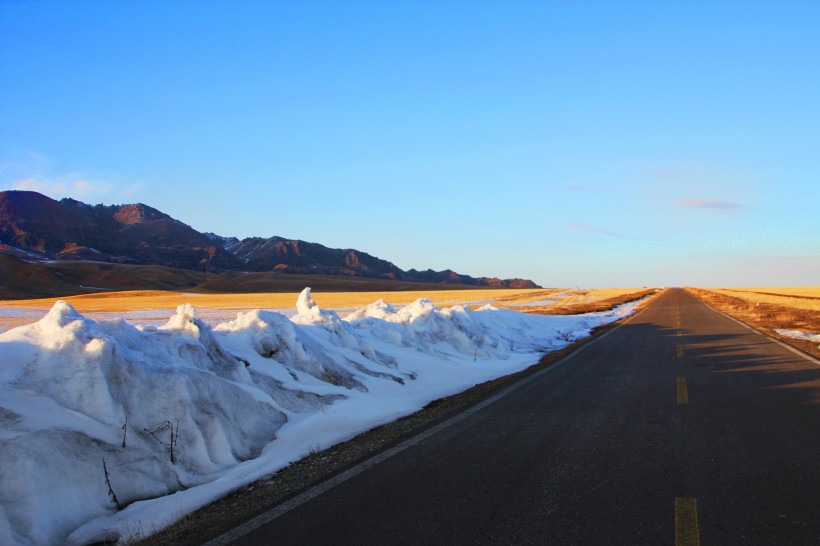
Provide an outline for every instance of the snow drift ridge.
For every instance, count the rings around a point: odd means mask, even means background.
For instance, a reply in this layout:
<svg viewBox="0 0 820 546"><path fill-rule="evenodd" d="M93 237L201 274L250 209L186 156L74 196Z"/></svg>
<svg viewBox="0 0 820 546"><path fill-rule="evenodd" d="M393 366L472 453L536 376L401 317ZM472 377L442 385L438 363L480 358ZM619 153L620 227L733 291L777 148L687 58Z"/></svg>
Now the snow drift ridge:
<svg viewBox="0 0 820 546"><path fill-rule="evenodd" d="M631 311L632 304L613 312L581 316L546 317L487 307L474 311L462 305L443 310L424 298L398 310L380 300L343 318L316 305L308 288L297 298L297 315L290 319L263 309L238 314L235 320L210 328L190 305L181 305L163 327L134 327L121 319L96 321L83 317L70 304L59 300L41 321L0 334L0 543L84 543L128 537L138 528L160 528L229 491L273 472L318 446L325 447L422 407L430 401L534 364L537 351L559 348L567 343L557 335L570 329L577 336L587 335L590 329Z"/></svg>

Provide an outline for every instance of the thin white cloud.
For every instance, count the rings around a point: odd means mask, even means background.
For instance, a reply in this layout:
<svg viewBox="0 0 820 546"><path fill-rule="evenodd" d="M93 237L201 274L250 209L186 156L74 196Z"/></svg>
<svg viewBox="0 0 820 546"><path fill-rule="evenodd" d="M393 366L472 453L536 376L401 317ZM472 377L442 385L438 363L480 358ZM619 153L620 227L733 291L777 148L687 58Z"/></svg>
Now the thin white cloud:
<svg viewBox="0 0 820 546"><path fill-rule="evenodd" d="M585 224L569 224L568 227L573 230L597 234L609 237L627 240L638 241L657 241L661 239L651 237L639 237L631 235L614 232L593 225Z"/></svg>
<svg viewBox="0 0 820 546"><path fill-rule="evenodd" d="M586 186L578 184L567 184L569 185L557 186L552 186L545 189L544 191L553 192L581 192L586 190L587 188Z"/></svg>
<svg viewBox="0 0 820 546"><path fill-rule="evenodd" d="M741 208L741 204L732 201L728 201L704 199L680 199L675 202L679 207L690 208L710 209L721 210L735 210Z"/></svg>
<svg viewBox="0 0 820 546"><path fill-rule="evenodd" d="M720 210L730 212L742 208L741 204L734 201L721 201L714 199L679 199L674 203L682 208L695 209Z"/></svg>
<svg viewBox="0 0 820 546"><path fill-rule="evenodd" d="M60 172L54 169L54 160L42 154L32 151L17 152L10 160L0 162L0 190L11 190L34 191L56 199L68 197L92 203L103 201L117 202L136 199L146 184L143 180L135 180L130 176L106 174L102 176L81 172Z"/></svg>
<svg viewBox="0 0 820 546"><path fill-rule="evenodd" d="M596 226L585 224L570 224L569 227L574 230L593 233L615 238L633 240L637 240L638 238L631 236L612 232Z"/></svg>
<svg viewBox="0 0 820 546"><path fill-rule="evenodd" d="M33 191L50 196L63 197L61 196L76 197L81 197L95 193L95 188L93 184L89 182L70 175L66 175L55 178L41 179L29 178L13 181L7 189L26 191Z"/></svg>
<svg viewBox="0 0 820 546"><path fill-rule="evenodd" d="M5 183L1 186L3 190L26 191L35 191L45 193L43 185L31 178L21 180L17 180L11 183Z"/></svg>
<svg viewBox="0 0 820 546"><path fill-rule="evenodd" d="M586 224L570 224L569 227L577 231L581 231L595 233L612 237L616 237L621 238L621 236L617 234L603 229L598 227Z"/></svg>

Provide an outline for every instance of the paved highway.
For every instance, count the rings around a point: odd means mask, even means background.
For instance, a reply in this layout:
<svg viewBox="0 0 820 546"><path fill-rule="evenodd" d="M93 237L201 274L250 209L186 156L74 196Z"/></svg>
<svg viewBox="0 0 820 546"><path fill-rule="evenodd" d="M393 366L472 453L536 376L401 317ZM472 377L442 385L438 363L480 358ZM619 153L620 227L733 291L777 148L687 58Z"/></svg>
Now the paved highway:
<svg viewBox="0 0 820 546"><path fill-rule="evenodd" d="M820 365L714 311L684 291L672 288L660 296L639 315L560 363L509 387L505 393L455 418L339 478L321 490L313 490L222 540L242 544L562 544L820 544Z"/></svg>

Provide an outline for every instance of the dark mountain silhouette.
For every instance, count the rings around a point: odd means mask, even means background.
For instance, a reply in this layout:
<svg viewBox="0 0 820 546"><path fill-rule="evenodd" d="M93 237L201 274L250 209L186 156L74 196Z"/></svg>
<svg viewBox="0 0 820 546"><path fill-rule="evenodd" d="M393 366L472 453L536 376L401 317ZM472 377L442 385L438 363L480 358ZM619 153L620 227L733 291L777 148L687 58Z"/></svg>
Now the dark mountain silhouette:
<svg viewBox="0 0 820 546"><path fill-rule="evenodd" d="M511 279L503 279L492 277L484 277L474 278L467 275L459 274L450 270L436 271L432 270L418 271L411 269L403 274L403 279L420 282L444 284L461 284L492 287L499 288L514 288L518 289L535 288L541 288L531 280L515 278Z"/></svg>
<svg viewBox="0 0 820 546"><path fill-rule="evenodd" d="M277 271L289 273L312 274L346 275L441 284L458 284L479 286L521 288L538 288L533 282L525 279L503 279L483 277L477 278L447 270L438 272L433 270L419 271L412 269L405 272L390 262L353 249L334 249L326 247L321 244L275 237L268 238L252 237L241 240L233 237L221 237L212 233L205 233L244 262L251 271Z"/></svg>
<svg viewBox="0 0 820 546"><path fill-rule="evenodd" d="M0 191L0 253L31 263L46 260L70 260L139 265L154 265L170 268L208 272L273 272L363 277L426 283L522 288L537 288L534 282L523 279L475 278L450 271L404 271L390 262L353 249L332 249L317 243L273 237L268 238L252 237L241 240L198 231L160 211L143 204L115 205L89 205L73 199L54 200L39 193L27 191Z"/></svg>
<svg viewBox="0 0 820 546"><path fill-rule="evenodd" d="M157 210L142 204L117 206L90 205L71 199L57 201L35 192L23 191L0 191L0 243L13 248L11 252L21 257L20 251L45 259L60 260L69 259L138 264L155 264L186 269L203 268L243 269L244 264L203 234Z"/></svg>
<svg viewBox="0 0 820 546"><path fill-rule="evenodd" d="M272 270L291 273L306 273L361 276L394 279L401 278L403 271L390 262L353 249L332 249L320 244L274 237L268 238L252 237L240 240L233 238L223 238L209 234L215 240L225 241L224 247L245 263L248 269L254 271L267 271Z"/></svg>

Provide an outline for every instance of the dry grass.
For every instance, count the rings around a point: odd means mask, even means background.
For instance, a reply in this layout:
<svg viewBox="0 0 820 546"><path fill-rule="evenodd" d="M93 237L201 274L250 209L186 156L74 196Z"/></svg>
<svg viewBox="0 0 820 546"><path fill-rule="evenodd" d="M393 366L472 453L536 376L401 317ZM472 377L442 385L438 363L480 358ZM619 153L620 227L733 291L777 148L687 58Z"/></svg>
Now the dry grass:
<svg viewBox="0 0 820 546"><path fill-rule="evenodd" d="M750 292L754 292L764 294L794 296L806 298L816 298L820 299L820 286L801 286L773 287L753 287L731 288L723 288L723 290L728 290Z"/></svg>
<svg viewBox="0 0 820 546"><path fill-rule="evenodd" d="M618 305L641 298L655 292L657 289L635 288L607 288L603 289L592 289L564 291L556 290L553 298L553 302L543 306L525 308L527 312L542 314L560 315L579 314L606 311Z"/></svg>
<svg viewBox="0 0 820 546"><path fill-rule="evenodd" d="M608 299L619 298L626 295L634 294L646 291L646 288L597 288L599 289L580 290L570 293L564 298L555 303L560 307L567 307L582 304L589 304Z"/></svg>
<svg viewBox="0 0 820 546"><path fill-rule="evenodd" d="M637 289L458 289L446 290L348 292L312 291L313 298L322 308L340 310L357 309L381 299L393 305L404 305L421 298L428 298L443 307L461 304L476 308L488 302L498 307L507 307L521 312L566 315L608 310L619 304L639 298L652 291ZM210 310L239 311L254 309L294 309L299 292L279 293L212 293L146 290L137 291L103 292L56 298L0 301L0 307L47 311L58 299L67 301L83 314L103 313L110 314L140 312L142 322L164 323L178 305L189 303L202 312ZM0 313L0 332L32 321L31 313Z"/></svg>
<svg viewBox="0 0 820 546"><path fill-rule="evenodd" d="M710 289L711 291L733 297L739 298L754 304L766 304L810 311L820 311L820 287L755 287L753 288L722 288Z"/></svg>
<svg viewBox="0 0 820 546"><path fill-rule="evenodd" d="M706 289L687 288L687 290L713 307L766 333L815 356L820 357L820 350L815 342L796 340L778 335L775 330L784 329L816 333L820 332L820 299L802 294L811 294L820 292L819 287L795 287L793 288L767 288L768 293L760 292L755 289Z"/></svg>
<svg viewBox="0 0 820 546"><path fill-rule="evenodd" d="M0 306L24 308L33 307L50 307L59 299L69 302L80 312L122 312L143 309L173 309L182 304L189 303L199 308L228 309L245 309L250 308L271 309L294 308L299 293L210 294L160 291L126 291L122 292L111 292L56 298L0 301ZM311 292L315 300L321 307L332 309L362 307L380 299L398 305L410 303L419 298L428 298L438 305L453 305L461 303L478 302L534 301L542 298L543 289L485 289L481 290L456 290L381 292Z"/></svg>
<svg viewBox="0 0 820 546"><path fill-rule="evenodd" d="M419 298L428 298L438 305L450 305L489 302L501 307L514 307L518 304L555 300L550 306L565 308L585 305L633 294L646 292L644 289L632 289L609 288L581 290L559 289L495 289L369 292L312 292L313 299L323 308L333 309L362 307L380 299L398 305L410 303ZM57 298L0 301L0 306L21 308L40 307L50 308L58 298L70 302L79 312L123 312L141 309L173 309L182 304L189 303L199 308L226 309L245 309L249 308L272 309L293 308L299 293L258 293L236 294L156 291L124 291L89 294Z"/></svg>

